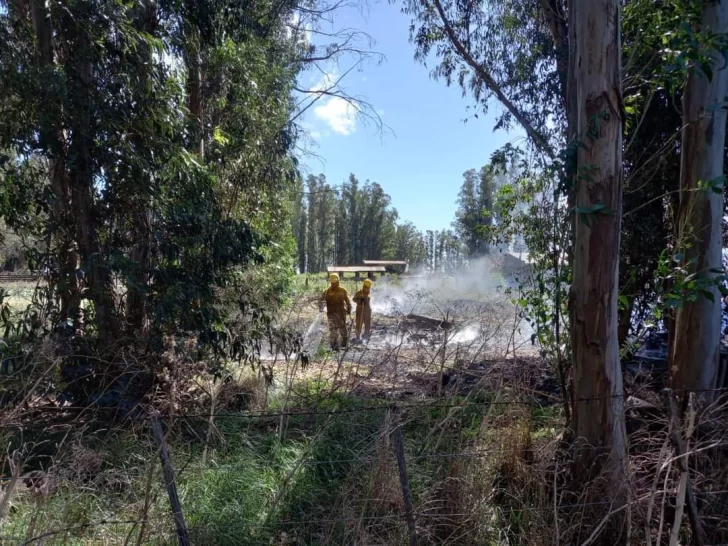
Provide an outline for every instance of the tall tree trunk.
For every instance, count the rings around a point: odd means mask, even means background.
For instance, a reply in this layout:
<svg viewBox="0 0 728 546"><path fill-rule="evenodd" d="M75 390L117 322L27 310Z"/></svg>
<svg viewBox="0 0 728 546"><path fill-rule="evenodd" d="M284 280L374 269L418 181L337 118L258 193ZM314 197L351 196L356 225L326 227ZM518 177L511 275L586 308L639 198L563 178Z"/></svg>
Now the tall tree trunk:
<svg viewBox="0 0 728 546"><path fill-rule="evenodd" d="M151 209L152 203L150 192L145 189L140 192L139 201L134 203L136 209L133 213L134 220L131 228L132 248L130 257L135 270L131 281L127 285L126 312L126 327L130 335L138 333L144 336L148 333L147 294L150 277L150 260L153 214ZM139 3L139 12L138 25L145 32L154 35L157 16L157 0L145 0ZM153 51L146 45L141 45L150 67L153 66ZM135 145L139 150L145 145L140 136L133 136ZM152 182L149 174L145 173L145 186L150 187ZM146 89L146 82L148 75L143 73L144 82L141 87Z"/></svg>
<svg viewBox="0 0 728 546"><path fill-rule="evenodd" d="M70 216L71 192L65 164L66 152L61 129L49 127L41 129L41 139L48 143L53 155L49 158L49 181L55 197L51 213L51 222L55 227L54 242L56 249L58 276L57 288L60 301L60 322L72 324L75 330L80 324L78 284L76 274L78 267L78 257L73 244L73 223L69 221ZM54 65L54 58L52 38L52 27L49 8L45 0L32 0L32 19L38 56L41 66L48 67Z"/></svg>
<svg viewBox="0 0 728 546"><path fill-rule="evenodd" d="M73 158L73 165L70 176L73 212L76 228L76 238L90 298L94 305L95 316L99 339L103 349L109 348L118 335L118 330L110 272L106 258L101 248L98 231L98 217L94 201L94 185L92 159L93 127L91 113L91 87L93 83L93 65L90 59L90 45L83 29L78 29L72 54L73 60L70 69L71 92L74 93L75 113L71 134L72 144L69 152ZM67 23L69 28L79 27L76 21Z"/></svg>
<svg viewBox="0 0 728 546"><path fill-rule="evenodd" d="M145 200L145 206L143 210L139 210L135 215L136 219L132 232L134 243L130 256L135 269L133 282L127 283L126 316L128 333L146 335L148 331L149 322L147 314L146 298L150 277L150 246L152 214L148 200Z"/></svg>
<svg viewBox="0 0 728 546"><path fill-rule="evenodd" d="M667 340L668 354L667 359L668 371L673 367L675 332L675 326L676 310L673 308L667 308L664 314L664 325L667 330ZM679 194L674 193L669 196L669 220L673 228L674 233L678 234L679 216L679 211L680 199ZM673 279L669 279L666 284L667 290L672 290L674 285Z"/></svg>
<svg viewBox="0 0 728 546"><path fill-rule="evenodd" d="M79 267L79 257L74 244L74 231L73 224L69 219L69 211L71 207L71 194L70 185L65 167L65 156L51 158L49 168L51 185L55 198L52 210L53 223L56 227L55 239L58 276L58 284L57 288L60 301L60 321L65 324L70 323L74 331L81 327L80 297L77 274Z"/></svg>
<svg viewBox="0 0 728 546"><path fill-rule="evenodd" d="M188 108L193 124L193 133L197 150L201 158L204 158L205 151L204 142L204 111L203 78L201 54L200 34L199 29L195 28L190 31L189 36L190 42L185 53L185 60L187 67L187 76Z"/></svg>
<svg viewBox="0 0 728 546"><path fill-rule="evenodd" d="M577 442L575 461L582 476L605 472L616 488L626 456L626 436L623 414L623 390L617 330L618 312L618 273L622 188L622 133L620 7L619 0L605 0L600 2L574 2L574 12L569 16L576 33L574 65L576 70L578 137L584 145L578 149L576 206L577 210L571 302L573 311L572 338L574 373L573 431Z"/></svg>
<svg viewBox="0 0 728 546"><path fill-rule="evenodd" d="M715 276L711 269L722 270L721 250L722 244L723 192L698 189L701 182L707 182L723 175L723 167L726 126L726 112L724 108L715 108L716 104L723 104L728 93L728 70L720 68L724 62L718 52L712 52L714 74L709 78L696 67L690 68L682 100L683 120L680 182L679 231L679 248L691 273L696 273L702 280ZM685 301L675 314L675 328L670 373L673 386L678 389L703 390L715 388L719 365L720 326L721 320L721 298L717 288L709 288L712 299L701 294L696 301ZM725 33L728 29L728 2L704 2L702 10L702 32Z"/></svg>

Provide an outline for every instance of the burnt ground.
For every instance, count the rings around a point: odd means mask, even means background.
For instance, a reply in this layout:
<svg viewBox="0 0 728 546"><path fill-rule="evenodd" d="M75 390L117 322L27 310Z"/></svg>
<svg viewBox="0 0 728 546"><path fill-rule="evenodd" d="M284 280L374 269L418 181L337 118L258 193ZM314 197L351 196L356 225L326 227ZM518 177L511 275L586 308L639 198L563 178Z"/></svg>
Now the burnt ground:
<svg viewBox="0 0 728 546"><path fill-rule="evenodd" d="M328 331L324 318L314 319L310 325L298 325L299 330L306 332L305 349L312 362L303 370L292 370L294 365L268 355L268 362L273 364L276 377L295 377L294 382L317 381L331 381L334 388L363 398L422 399L440 394L466 396L475 390L494 391L505 385L539 395L546 402L559 403L557 383L547 364L539 355L538 348L531 343L530 335L515 317L514 309L504 302L465 300L448 303L450 307L459 311L439 317L408 312L374 313L371 338L361 343L351 343L346 351L328 352ZM349 328L353 335L353 323Z"/></svg>
<svg viewBox="0 0 728 546"><path fill-rule="evenodd" d="M332 381L335 389L365 398L422 399L440 394L465 396L475 391L496 391L506 387L512 391L520 391L546 405L561 404L561 394L555 370L540 356L538 346L531 343L530 332L515 316L513 307L503 300L495 301L457 300L448 303L448 307L458 311L443 316L425 315L409 312L374 313L371 339L359 344L351 343L348 350L335 353L327 351L328 331L324 317L298 327L308 329L304 347L312 362L306 369L295 371L295 381L309 380ZM640 406L646 399L659 404L659 392L666 384L667 364L650 344L638 354L623 363L625 389L629 397L628 406ZM286 367L286 363L277 361L274 367L282 373ZM352 338L354 327L351 322L350 330ZM317 315L309 313L307 320Z"/></svg>

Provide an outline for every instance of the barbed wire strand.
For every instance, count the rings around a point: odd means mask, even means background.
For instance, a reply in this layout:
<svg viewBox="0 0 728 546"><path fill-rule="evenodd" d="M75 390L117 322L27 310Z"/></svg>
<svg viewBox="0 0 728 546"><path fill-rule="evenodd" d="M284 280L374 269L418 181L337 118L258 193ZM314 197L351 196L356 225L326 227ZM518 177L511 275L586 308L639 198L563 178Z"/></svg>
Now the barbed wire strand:
<svg viewBox="0 0 728 546"><path fill-rule="evenodd" d="M557 402L545 404L530 400L497 401L466 401L455 403L432 403L424 402L414 403L408 402L404 403L392 401L388 404L327 410L303 410L239 413L214 413L212 418L219 419L236 418L243 419L287 417L320 415L327 416L388 410L394 405L401 409L413 409L462 408L474 406L519 406L541 408L558 406ZM41 412L88 411L89 407L68 406L70 407L61 407L35 408L32 411ZM577 398L575 402L587 402L618 398L628 398L633 395L626 393L596 397ZM718 389L672 389L676 393L711 393L728 391L728 387ZM176 419L210 418L210 413L185 413L172 415ZM119 420L118 423L131 422L143 422L155 418L150 415L140 415ZM17 425L7 424L1 424L0 428L17 428ZM106 409L99 407L100 411Z"/></svg>

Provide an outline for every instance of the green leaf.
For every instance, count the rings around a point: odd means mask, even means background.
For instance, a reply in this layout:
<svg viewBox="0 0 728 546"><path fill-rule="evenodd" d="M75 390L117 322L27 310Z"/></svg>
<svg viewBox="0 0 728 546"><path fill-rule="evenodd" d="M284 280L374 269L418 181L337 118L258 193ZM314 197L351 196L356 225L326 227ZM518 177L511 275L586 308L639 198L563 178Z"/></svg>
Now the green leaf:
<svg viewBox="0 0 728 546"><path fill-rule="evenodd" d="M222 146L226 146L230 143L230 139L228 135L227 135L221 130L219 126L216 126L213 131L213 139L217 143Z"/></svg>

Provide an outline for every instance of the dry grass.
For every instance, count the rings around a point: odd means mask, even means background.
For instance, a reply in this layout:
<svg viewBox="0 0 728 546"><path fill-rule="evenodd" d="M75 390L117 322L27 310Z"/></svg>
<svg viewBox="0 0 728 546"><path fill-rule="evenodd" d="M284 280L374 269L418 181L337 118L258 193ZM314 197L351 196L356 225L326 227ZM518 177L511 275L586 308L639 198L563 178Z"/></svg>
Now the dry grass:
<svg viewBox="0 0 728 546"><path fill-rule="evenodd" d="M312 363L303 371L299 360L274 357L265 363L274 371L271 385L262 374L236 369L222 382L200 372L182 382L187 360L184 351L168 355L169 382L178 392L160 395L160 407L168 411L168 435L178 475L179 490L194 545L400 545L408 542L398 465L394 455L389 405L395 399L403 413L403 435L420 545L509 545L540 546L625 543L663 545L674 525L677 472L661 404L656 393L638 393L655 407L627 407L631 433L624 511L619 500L605 496L600 479L586 486L573 479L570 454L560 440L563 423L558 392L541 392L553 383L548 368L538 358L520 358L523 351L514 341L511 311L484 306L476 317L481 333L477 340L444 343L444 332L414 328L402 314L375 323L375 332L391 334L388 341L335 354L311 350ZM142 420L111 425L89 410L80 416L67 414L60 430L58 422L36 419L42 412L29 413L21 404L4 424L11 427L17 454L5 456L2 499L9 499L1 534L23 538L10 544L49 533L43 545L171 544L173 526L147 423ZM698 413L690 465L704 526L712 544L728 543L728 466L726 405L718 402ZM35 377L42 377L18 398L47 406L55 375L52 359L46 358ZM308 294L284 319L304 330L316 315L315 298ZM11 464L26 463L13 492ZM684 544L691 538L686 518L678 523ZM441 387L440 366L450 382ZM311 339L321 339L321 327ZM136 522L115 525L103 521Z"/></svg>

